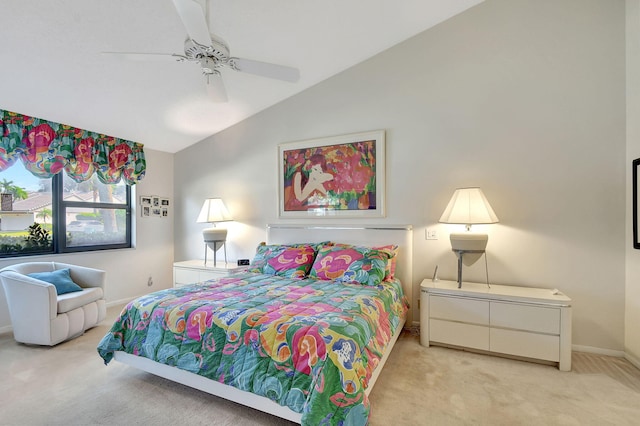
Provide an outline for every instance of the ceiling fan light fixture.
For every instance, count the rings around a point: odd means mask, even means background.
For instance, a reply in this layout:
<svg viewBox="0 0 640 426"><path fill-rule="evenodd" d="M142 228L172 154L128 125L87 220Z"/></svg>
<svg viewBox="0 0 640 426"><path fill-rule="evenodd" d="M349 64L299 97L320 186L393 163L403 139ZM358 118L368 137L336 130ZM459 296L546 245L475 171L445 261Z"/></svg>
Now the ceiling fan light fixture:
<svg viewBox="0 0 640 426"><path fill-rule="evenodd" d="M216 69L217 65L215 59L208 57L204 57L199 60L202 71L204 75L208 75L216 73L219 74L219 73Z"/></svg>
<svg viewBox="0 0 640 426"><path fill-rule="evenodd" d="M225 61L229 59L229 49L223 41L212 35L210 45L202 45L188 38L185 41L184 46L185 56L193 60L196 60L203 56L212 57L220 61Z"/></svg>
<svg viewBox="0 0 640 426"><path fill-rule="evenodd" d="M207 92L211 101L218 103L223 103L228 101L226 90L224 86L220 72L214 69L211 73L205 73L206 84Z"/></svg>
<svg viewBox="0 0 640 426"><path fill-rule="evenodd" d="M188 35L184 45L184 55L178 54L122 53L108 52L126 58L138 60L142 59L187 62L193 62L199 64L206 79L206 85L210 98L215 102L227 102L227 96L220 70L226 68L236 71L294 83L300 79L300 73L297 68L230 56L230 51L226 42L221 38L212 34L209 29L206 16L201 5L196 0L172 0Z"/></svg>

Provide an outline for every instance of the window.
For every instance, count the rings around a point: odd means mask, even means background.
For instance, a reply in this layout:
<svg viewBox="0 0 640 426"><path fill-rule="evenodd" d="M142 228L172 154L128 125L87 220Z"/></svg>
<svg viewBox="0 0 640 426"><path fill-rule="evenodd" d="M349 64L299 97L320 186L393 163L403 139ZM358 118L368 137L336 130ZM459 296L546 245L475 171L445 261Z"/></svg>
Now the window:
<svg viewBox="0 0 640 426"><path fill-rule="evenodd" d="M21 256L35 254L60 253L131 247L131 187L123 183L108 185L100 182L96 174L86 181L79 184L62 172L49 179L41 179L34 176L23 167L22 162L18 162L0 174L0 188L2 205L0 212L0 257Z"/></svg>

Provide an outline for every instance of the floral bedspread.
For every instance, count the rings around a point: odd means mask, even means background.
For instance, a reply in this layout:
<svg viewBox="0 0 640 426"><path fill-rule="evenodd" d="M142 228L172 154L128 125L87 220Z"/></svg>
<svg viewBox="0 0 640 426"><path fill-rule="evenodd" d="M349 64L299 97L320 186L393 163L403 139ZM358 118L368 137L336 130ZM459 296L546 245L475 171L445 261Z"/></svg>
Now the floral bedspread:
<svg viewBox="0 0 640 426"><path fill-rule="evenodd" d="M397 325L406 314L407 306L399 281L385 282L376 287L310 279L298 280L254 273L241 273L204 283L155 292L132 301L123 310L111 329L98 345L98 353L108 365L115 351L122 351L186 370L237 388L266 397L302 415L302 425L334 424L338 425L367 424L370 405L364 391Z"/></svg>

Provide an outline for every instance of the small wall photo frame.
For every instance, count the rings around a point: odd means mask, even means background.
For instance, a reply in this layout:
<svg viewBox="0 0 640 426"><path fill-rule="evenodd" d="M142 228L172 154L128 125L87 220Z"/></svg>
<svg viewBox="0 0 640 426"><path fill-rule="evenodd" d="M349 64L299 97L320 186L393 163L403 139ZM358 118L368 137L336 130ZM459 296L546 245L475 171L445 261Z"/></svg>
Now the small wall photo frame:
<svg viewBox="0 0 640 426"><path fill-rule="evenodd" d="M333 218L385 217L385 130L372 131L296 142L279 144L278 194L279 218L312 218L316 217Z"/></svg>
<svg viewBox="0 0 640 426"><path fill-rule="evenodd" d="M154 195L143 195L139 197L140 203L140 207L141 217L146 218L151 217L168 218L170 215L170 199L166 197L162 197Z"/></svg>
<svg viewBox="0 0 640 426"><path fill-rule="evenodd" d="M168 198L160 198L160 211L161 217L166 218L169 216L169 212L170 202Z"/></svg>

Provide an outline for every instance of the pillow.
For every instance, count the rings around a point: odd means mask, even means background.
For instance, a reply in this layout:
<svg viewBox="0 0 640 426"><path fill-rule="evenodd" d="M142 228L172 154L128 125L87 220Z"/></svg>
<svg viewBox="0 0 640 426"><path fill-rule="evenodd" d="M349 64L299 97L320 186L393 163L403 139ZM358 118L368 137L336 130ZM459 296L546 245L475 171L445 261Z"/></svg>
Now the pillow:
<svg viewBox="0 0 640 426"><path fill-rule="evenodd" d="M357 283L372 286L377 286L384 278L386 274L386 268L389 261L389 253L385 251L364 247L346 245L340 244L323 246L318 253L308 276L322 280L333 280L337 282L352 283Z"/></svg>
<svg viewBox="0 0 640 426"><path fill-rule="evenodd" d="M398 250L398 245L392 244L377 247L373 247L355 246L351 244L337 243L330 243L329 245L344 247L356 247L357 249L364 250L370 249L382 251L388 255L388 260L385 269L385 274L384 281L391 281L395 278L396 265Z"/></svg>
<svg viewBox="0 0 640 426"><path fill-rule="evenodd" d="M379 250L384 252L388 254L389 258L386 268L384 281L392 281L395 276L396 265L398 250L398 245L384 245L386 246L373 247L373 249Z"/></svg>
<svg viewBox="0 0 640 426"><path fill-rule="evenodd" d="M255 272L299 279L306 277L313 263L317 249L317 244L311 244L268 245L262 243L257 247L256 254L249 269L250 272Z"/></svg>
<svg viewBox="0 0 640 426"><path fill-rule="evenodd" d="M64 269L57 270L50 272L31 273L27 276L55 285L57 294L60 295L72 292L81 291L83 289L71 280L69 267Z"/></svg>

